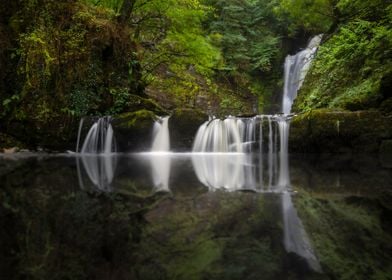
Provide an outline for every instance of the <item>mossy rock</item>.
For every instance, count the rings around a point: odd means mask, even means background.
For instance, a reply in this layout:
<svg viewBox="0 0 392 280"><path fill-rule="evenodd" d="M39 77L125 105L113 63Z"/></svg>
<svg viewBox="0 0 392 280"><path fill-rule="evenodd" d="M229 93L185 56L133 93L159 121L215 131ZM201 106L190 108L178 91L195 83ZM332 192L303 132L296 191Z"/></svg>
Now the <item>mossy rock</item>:
<svg viewBox="0 0 392 280"><path fill-rule="evenodd" d="M384 116L379 111L360 111L356 112L340 111L332 111L324 109L320 109L305 113L294 117L291 122L290 135L290 152L297 152L337 153L348 152L378 153L382 139L387 139L392 138L392 118Z"/></svg>
<svg viewBox="0 0 392 280"><path fill-rule="evenodd" d="M192 148L193 142L197 132L201 124L208 120L208 116L200 110L190 109L177 109L173 112L169 122L169 126L171 145L171 150L176 151L190 151Z"/></svg>
<svg viewBox="0 0 392 280"><path fill-rule="evenodd" d="M138 111L125 113L115 116L113 122L112 121L115 132L115 135L119 152L125 152L147 150L151 147L152 137L152 130L154 122L157 117L152 111L146 110L140 110Z"/></svg>
<svg viewBox="0 0 392 280"><path fill-rule="evenodd" d="M151 111L158 115L168 115L168 112L164 110L161 106L151 99L142 97L137 95L130 95L129 101L127 103L125 107L126 111L131 112L133 112L141 110L146 110Z"/></svg>

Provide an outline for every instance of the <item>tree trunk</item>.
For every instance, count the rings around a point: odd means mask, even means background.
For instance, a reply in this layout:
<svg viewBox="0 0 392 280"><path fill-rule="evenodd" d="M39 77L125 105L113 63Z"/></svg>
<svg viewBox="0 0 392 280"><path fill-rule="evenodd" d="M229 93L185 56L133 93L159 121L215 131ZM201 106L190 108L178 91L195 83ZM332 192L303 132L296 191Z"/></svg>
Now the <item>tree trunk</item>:
<svg viewBox="0 0 392 280"><path fill-rule="evenodd" d="M122 5L121 8L120 12L119 21L123 23L127 22L130 18L134 7L135 3L137 0L124 0Z"/></svg>

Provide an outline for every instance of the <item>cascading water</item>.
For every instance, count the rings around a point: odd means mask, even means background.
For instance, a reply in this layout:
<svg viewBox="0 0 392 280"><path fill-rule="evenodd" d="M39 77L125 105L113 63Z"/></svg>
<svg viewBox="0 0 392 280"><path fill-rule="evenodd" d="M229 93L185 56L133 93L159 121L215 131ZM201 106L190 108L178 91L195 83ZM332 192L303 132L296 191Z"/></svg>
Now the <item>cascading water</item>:
<svg viewBox="0 0 392 280"><path fill-rule="evenodd" d="M317 50L322 38L322 35L317 35L310 41L307 47L303 50L292 56L288 55L286 58L284 68L284 89L282 103L282 112L285 114L290 114L292 104L297 95L298 91L302 85L306 75L308 71L312 60Z"/></svg>
<svg viewBox="0 0 392 280"><path fill-rule="evenodd" d="M113 128L111 124L112 118L108 116L106 117L102 117L95 121L87 133L82 146L79 152L79 147L81 138L81 134L85 120L83 118L80 122L76 150L81 156L77 158L77 163L80 185L84 186L82 179L79 158L81 161L84 169L90 180L96 188L102 191L111 191L110 185L114 177L115 170L117 166L117 159L111 155L116 152L116 145Z"/></svg>
<svg viewBox="0 0 392 280"><path fill-rule="evenodd" d="M111 123L112 118L110 116L106 116L98 119L91 127L88 132L83 143L82 147L79 152L79 146L81 137L81 133L84 123L84 119L81 120L79 128L77 144L76 149L76 153L87 154L108 154L116 152L116 146L114 134L113 129Z"/></svg>
<svg viewBox="0 0 392 280"><path fill-rule="evenodd" d="M215 119L208 121L201 125L196 135L193 147L193 155L192 160L198 178L208 186L215 188L224 188L228 190L251 189L261 192L279 192L287 190L290 187L288 169L288 122L291 116L287 115L259 115L251 118L238 118L230 117L224 120ZM260 165L267 168L268 177L264 178L262 169L258 176L252 161L252 153L260 151ZM240 154L235 159L225 154ZM215 153L224 154L219 157L214 157L210 155ZM264 148L266 148L266 158L263 157L264 153Z"/></svg>
<svg viewBox="0 0 392 280"><path fill-rule="evenodd" d="M312 39L306 49L292 56L287 56L284 70L284 91L282 105L283 115L261 115L250 118L240 118L230 117L224 120L214 119L204 123L198 130L194 143L193 152L200 153L244 153L245 157L235 158L229 158L201 156L193 156L192 159L196 174L200 181L210 188L224 188L229 190L250 189L261 191L277 192L281 194L282 211L284 230L284 245L287 252L292 252L304 258L312 269L316 271L321 271L320 265L313 251L308 237L301 221L293 204L290 190L291 186L289 173L288 150L289 123L292 104L303 81L308 71L313 58L321 41L322 35L318 35ZM261 157L261 166L263 166L263 147L268 146L266 161L268 165L268 185L266 190L262 169L258 176L252 166L252 160L250 154L258 140ZM268 141L267 146L263 143L264 139ZM263 125L266 118L267 126Z"/></svg>
<svg viewBox="0 0 392 280"><path fill-rule="evenodd" d="M151 152L158 156L151 157L150 161L152 172L153 183L156 189L160 191L169 191L169 181L171 166L171 160L170 156L164 155L170 151L170 140L168 124L169 120L169 117L164 117L157 120L154 124L153 135L153 139Z"/></svg>
<svg viewBox="0 0 392 280"><path fill-rule="evenodd" d="M320 265L313 251L308 237L292 201L291 185L289 173L288 150L289 124L292 103L298 91L309 68L311 60L315 53L321 40L321 34L312 39L307 48L295 55L286 57L284 80L285 80L282 107L284 114L272 115L258 115L251 118L243 118L229 117L223 120L217 119L211 119L200 126L195 138L192 150L192 161L196 175L201 182L212 190L219 188L223 188L230 191L247 189L263 192L273 192L280 196L283 218L284 238L283 242L286 250L304 258L312 269L316 271L321 271ZM81 121L76 152L82 153L82 162L91 181L102 190L108 190L117 164L107 159L111 153L115 152L115 143L110 117L97 119L86 135L82 148L79 151L80 137L84 120ZM168 125L169 117L164 117L155 122L151 152L151 162L153 182L157 190L169 191L169 180L171 167L169 130ZM88 160L89 154L104 154L103 164L94 159ZM253 155L258 150L260 155L258 164L255 164ZM99 177L103 170L106 175ZM267 170L268 176L262 170ZM262 167L257 170L256 166Z"/></svg>
<svg viewBox="0 0 392 280"><path fill-rule="evenodd" d="M284 245L287 252L292 252L304 258L310 267L315 271L321 271L321 267L313 250L308 236L293 204L291 194L283 191L281 200L282 206L284 233ZM293 101L296 97L298 91L302 85L311 63L321 41L323 35L317 35L311 40L306 49L293 56L287 55L284 70L284 90L282 104L282 110L284 114L290 114ZM279 120L279 127L281 139L280 146L280 167L279 186L289 188L290 182L288 164L288 147L289 123Z"/></svg>
<svg viewBox="0 0 392 280"><path fill-rule="evenodd" d="M170 148L170 142L168 125L169 117L163 117L158 120L154 123L153 140L151 151L154 152L169 152Z"/></svg>

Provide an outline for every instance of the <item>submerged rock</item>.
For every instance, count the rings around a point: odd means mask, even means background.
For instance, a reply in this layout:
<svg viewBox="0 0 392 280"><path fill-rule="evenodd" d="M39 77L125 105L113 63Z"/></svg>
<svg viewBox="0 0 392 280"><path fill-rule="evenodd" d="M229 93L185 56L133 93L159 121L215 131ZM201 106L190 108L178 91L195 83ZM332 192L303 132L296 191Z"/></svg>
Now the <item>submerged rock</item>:
<svg viewBox="0 0 392 280"><path fill-rule="evenodd" d="M356 112L340 111L332 111L319 109L311 111L294 117L291 122L289 142L291 152L318 153L377 153L381 151L380 146L383 140L392 139L392 116L385 116L377 111L360 111Z"/></svg>

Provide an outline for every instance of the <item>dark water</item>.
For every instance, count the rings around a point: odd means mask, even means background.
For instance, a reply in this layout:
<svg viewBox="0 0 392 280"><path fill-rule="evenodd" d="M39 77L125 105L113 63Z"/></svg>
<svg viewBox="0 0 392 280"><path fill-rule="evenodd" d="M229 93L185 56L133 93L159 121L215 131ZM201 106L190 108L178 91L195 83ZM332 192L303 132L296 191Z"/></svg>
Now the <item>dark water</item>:
<svg viewBox="0 0 392 280"><path fill-rule="evenodd" d="M0 158L0 279L392 279L392 204L392 162L388 157L315 155L307 156L291 155L289 173L270 163L273 158L234 154L230 155L124 155L77 157L65 155L4 156Z"/></svg>

